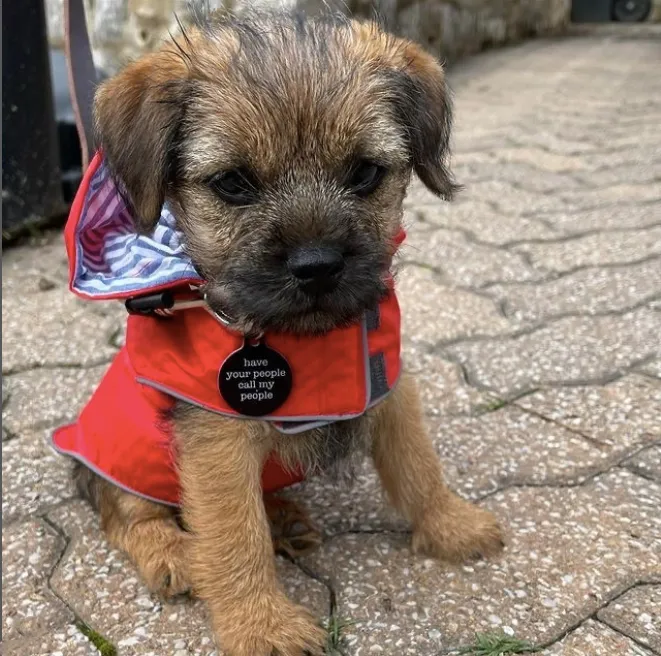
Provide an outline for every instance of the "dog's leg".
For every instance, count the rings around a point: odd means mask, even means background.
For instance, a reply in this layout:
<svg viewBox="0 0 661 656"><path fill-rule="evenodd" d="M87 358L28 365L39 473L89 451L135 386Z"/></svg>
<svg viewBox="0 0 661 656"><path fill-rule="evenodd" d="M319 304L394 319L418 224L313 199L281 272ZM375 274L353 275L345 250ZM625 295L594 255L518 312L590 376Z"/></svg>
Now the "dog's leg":
<svg viewBox="0 0 661 656"><path fill-rule="evenodd" d="M306 610L288 600L277 579L272 539L261 488L261 471L270 446L266 433L258 424L224 419L208 412L187 408L175 418L175 432L181 448L180 458L184 519L193 536L190 554L190 569L195 592L208 603L213 625L222 649L231 656L269 656L273 652L283 656L300 656L306 651L319 655L326 635Z"/></svg>
<svg viewBox="0 0 661 656"><path fill-rule="evenodd" d="M124 491L101 478L83 466L78 465L74 474L79 491L99 510L102 528L111 545L125 552L135 564L148 588L153 592L167 599L190 591L190 584L186 566L188 534L179 527L172 508L151 502Z"/></svg>
<svg viewBox="0 0 661 656"><path fill-rule="evenodd" d="M475 557L492 555L502 550L503 544L500 528L492 514L458 497L444 483L440 461L426 432L416 386L412 378L404 374L390 397L376 408L373 442L373 458L382 483L392 503L413 525L413 549L446 560L456 562Z"/></svg>

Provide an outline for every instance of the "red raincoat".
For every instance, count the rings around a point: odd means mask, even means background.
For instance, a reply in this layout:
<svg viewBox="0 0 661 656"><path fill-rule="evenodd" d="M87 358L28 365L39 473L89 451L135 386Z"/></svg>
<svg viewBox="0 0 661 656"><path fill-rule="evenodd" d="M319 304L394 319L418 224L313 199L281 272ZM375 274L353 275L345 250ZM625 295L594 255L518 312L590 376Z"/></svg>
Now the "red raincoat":
<svg viewBox="0 0 661 656"><path fill-rule="evenodd" d="M226 403L218 390L218 370L228 356L243 345L243 337L227 329L206 309L199 307L175 312L169 317L129 315L125 343L76 422L55 431L52 442L59 452L72 456L120 487L151 500L177 506L180 498L177 456L166 415L178 398L225 416L246 420ZM284 356L292 370L293 388L288 398L271 416L259 417L284 433L299 432L314 427L359 416L393 390L400 372L400 314L394 288L377 310L366 314L361 323L320 336L302 337L284 334L265 334L267 345ZM163 290L190 294L190 287L203 283L184 254L172 217L166 209L152 239L136 235L130 214L98 153L87 171L74 202L65 231L71 290L82 298L124 300ZM273 491L301 481L301 473L286 470L272 457L263 470L262 484L265 491ZM395 249L404 239L403 230L396 238Z"/></svg>

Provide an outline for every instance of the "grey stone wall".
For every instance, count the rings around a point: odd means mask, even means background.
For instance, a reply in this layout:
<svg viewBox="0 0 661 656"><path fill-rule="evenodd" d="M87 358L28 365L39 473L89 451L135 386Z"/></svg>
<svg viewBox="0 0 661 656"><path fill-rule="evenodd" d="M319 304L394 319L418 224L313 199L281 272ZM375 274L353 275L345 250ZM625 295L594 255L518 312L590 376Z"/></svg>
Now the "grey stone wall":
<svg viewBox="0 0 661 656"><path fill-rule="evenodd" d="M379 14L391 30L421 43L436 55L448 61L490 47L514 42L527 37L561 32L569 23L571 0L376 0ZM188 19L188 0L86 0L88 19L96 64L112 74L127 61L153 49L171 32L176 34L178 29L174 16L175 12L185 24ZM373 16L374 0L261 0L261 2L295 3L312 14L326 5L362 16ZM62 0L46 0L47 4L51 42L58 47L63 41ZM244 0L205 0L212 8L225 7L241 11ZM661 20L661 0L653 0L653 8L649 20Z"/></svg>
<svg viewBox="0 0 661 656"><path fill-rule="evenodd" d="M126 62L154 49L171 33L176 34L178 29L175 14L185 23L189 17L187 0L85 0L88 28L96 65L109 73L114 73ZM64 37L63 0L46 0L48 16L49 37L53 47L63 47ZM208 3L214 7L220 6L220 0L212 0Z"/></svg>
<svg viewBox="0 0 661 656"><path fill-rule="evenodd" d="M401 0L393 3L386 17L388 26L398 33L419 42L435 54L451 61L463 55L479 51L485 48L515 42L529 36L561 32L568 24L571 5L571 0L452 0L448 1L430 0ZM353 0L357 5L354 10L359 13L363 11L359 0Z"/></svg>
<svg viewBox="0 0 661 656"><path fill-rule="evenodd" d="M648 20L652 22L661 22L661 0L653 0L652 5L652 9Z"/></svg>

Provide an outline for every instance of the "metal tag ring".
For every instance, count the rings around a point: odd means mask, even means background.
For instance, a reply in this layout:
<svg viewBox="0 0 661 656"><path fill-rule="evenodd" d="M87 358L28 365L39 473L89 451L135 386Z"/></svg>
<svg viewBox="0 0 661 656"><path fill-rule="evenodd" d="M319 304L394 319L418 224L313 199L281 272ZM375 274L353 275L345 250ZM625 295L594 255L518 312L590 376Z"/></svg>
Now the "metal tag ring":
<svg viewBox="0 0 661 656"><path fill-rule="evenodd" d="M230 316L223 312L213 309L208 302L206 293L205 291L203 298L209 311L219 323L232 332L238 332L232 327L235 322ZM263 336L263 331L260 331L256 334L245 335L246 338L258 342Z"/></svg>

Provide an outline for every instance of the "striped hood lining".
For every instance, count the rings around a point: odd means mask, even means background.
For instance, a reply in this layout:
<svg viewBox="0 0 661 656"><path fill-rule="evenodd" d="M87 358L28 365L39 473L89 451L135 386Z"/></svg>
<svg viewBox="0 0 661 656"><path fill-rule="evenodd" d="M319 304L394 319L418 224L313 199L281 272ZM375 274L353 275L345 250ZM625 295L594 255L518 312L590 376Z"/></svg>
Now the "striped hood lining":
<svg viewBox="0 0 661 656"><path fill-rule="evenodd" d="M184 250L182 233L176 229L174 216L167 207L163 208L159 222L151 235L142 235L137 233L131 212L114 182L105 161L101 160L90 181L75 232L75 266L71 282L72 290L89 298L114 296L123 297L147 293L155 287L163 288L202 280Z"/></svg>

